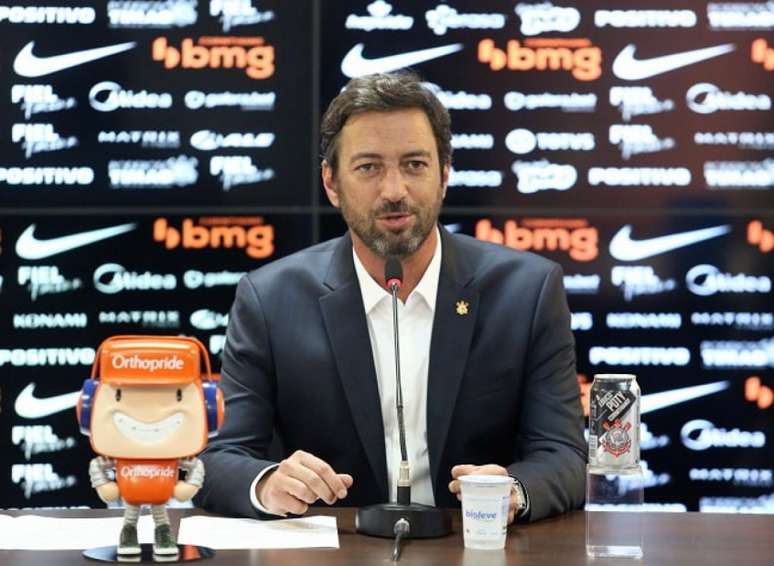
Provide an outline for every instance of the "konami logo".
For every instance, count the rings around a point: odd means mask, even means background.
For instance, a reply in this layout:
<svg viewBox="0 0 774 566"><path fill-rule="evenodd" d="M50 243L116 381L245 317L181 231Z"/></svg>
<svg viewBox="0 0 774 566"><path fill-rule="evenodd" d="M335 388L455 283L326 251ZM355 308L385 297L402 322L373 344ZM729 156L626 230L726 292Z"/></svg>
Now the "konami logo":
<svg viewBox="0 0 774 566"><path fill-rule="evenodd" d="M602 53L599 47L594 47L589 39L557 38L532 38L524 40L523 47L518 40L508 40L505 51L496 47L493 39L482 39L478 45L478 62L487 63L494 72L507 68L513 71L553 71L562 70L569 71L576 80L583 81L596 80L601 74Z"/></svg>
<svg viewBox="0 0 774 566"><path fill-rule="evenodd" d="M753 220L748 224L747 231L747 240L749 244L757 246L762 253L767 253L774 249L774 232L765 228L760 220Z"/></svg>
<svg viewBox="0 0 774 566"><path fill-rule="evenodd" d="M762 64L766 71L770 71L774 70L774 48L770 47L765 38L758 38L752 42L751 49L751 61Z"/></svg>
<svg viewBox="0 0 774 566"><path fill-rule="evenodd" d="M156 218L153 227L153 240L164 243L166 249L174 249L182 246L186 249L223 248L242 248L249 257L256 259L263 259L271 256L274 252L274 225L265 224L263 217L221 216L199 217L197 224L190 218L185 218L180 229L171 227L166 218Z"/></svg>
<svg viewBox="0 0 774 566"><path fill-rule="evenodd" d="M474 234L477 239L505 245L512 248L525 251L565 251L574 260L584 262L594 260L598 255L598 232L596 228L588 225L588 221L584 219L528 218L521 220L521 227L516 220L506 220L503 231L493 227L491 222L488 218L477 221Z"/></svg>
<svg viewBox="0 0 774 566"><path fill-rule="evenodd" d="M195 44L191 38L183 38L180 49L168 45L167 37L157 37L152 43L152 59L163 63L165 68L204 69L236 68L244 69L247 76L253 79L265 79L273 76L275 70L274 59L274 47L266 44L265 38L259 37L200 36Z"/></svg>

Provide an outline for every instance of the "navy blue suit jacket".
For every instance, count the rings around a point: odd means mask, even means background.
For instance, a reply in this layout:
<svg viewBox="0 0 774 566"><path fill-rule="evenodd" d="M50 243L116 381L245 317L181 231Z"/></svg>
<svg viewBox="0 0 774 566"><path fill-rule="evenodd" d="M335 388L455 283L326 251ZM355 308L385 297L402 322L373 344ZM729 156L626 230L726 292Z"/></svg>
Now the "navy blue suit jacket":
<svg viewBox="0 0 774 566"><path fill-rule="evenodd" d="M530 521L578 507L584 499L586 449L569 314L559 266L538 256L442 231L443 252L431 342L427 399L427 440L434 493L437 506L458 506L456 498L448 490L452 465L499 463L522 482L531 499ZM241 280L231 312L222 364L222 386L226 401L225 426L201 456L206 466L206 481L195 501L204 508L228 515L259 516L248 499L250 484L261 470L274 463L267 458L273 434L279 435L287 455L300 448L326 460L339 473L350 473L355 481L342 505L359 506L388 501L383 422L366 318L352 257L352 242L348 234L281 259L252 272ZM468 303L468 315L457 314L458 300Z"/></svg>

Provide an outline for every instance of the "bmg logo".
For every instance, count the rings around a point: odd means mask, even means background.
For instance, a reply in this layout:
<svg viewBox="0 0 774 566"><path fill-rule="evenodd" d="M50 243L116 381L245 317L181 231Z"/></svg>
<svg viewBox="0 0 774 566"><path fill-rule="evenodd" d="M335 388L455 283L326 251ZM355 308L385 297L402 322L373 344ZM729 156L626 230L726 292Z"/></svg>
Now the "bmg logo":
<svg viewBox="0 0 774 566"><path fill-rule="evenodd" d="M158 218L154 221L153 230L153 240L164 243L166 249L174 249L181 246L186 249L221 248L243 248L249 257L256 259L262 259L270 257L274 252L274 225L264 224L261 217L201 217L196 225L191 218L184 218L181 229L171 227L166 218Z"/></svg>
<svg viewBox="0 0 774 566"><path fill-rule="evenodd" d="M166 69L180 67L185 69L222 68L235 68L244 69L247 76L253 79L265 79L271 77L275 72L274 57L274 46L266 45L263 37L227 37L203 36L198 39L198 45L190 38L183 39L179 49L168 45L167 37L157 37L152 43L152 59L163 63Z"/></svg>

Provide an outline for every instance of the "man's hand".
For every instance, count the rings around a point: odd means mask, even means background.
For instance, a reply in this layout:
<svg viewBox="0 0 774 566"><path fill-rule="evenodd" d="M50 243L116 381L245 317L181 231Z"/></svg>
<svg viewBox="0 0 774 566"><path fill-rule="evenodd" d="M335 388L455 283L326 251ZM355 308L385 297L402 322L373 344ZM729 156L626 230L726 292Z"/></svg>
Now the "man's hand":
<svg viewBox="0 0 774 566"><path fill-rule="evenodd" d="M338 474L324 461L306 452L298 450L280 463L279 467L264 476L256 487L256 495L260 504L271 513L284 516L288 513L300 515L306 512L310 504L314 503L317 499L321 499L330 505L347 496L347 489L353 485L353 478L347 474Z"/></svg>
<svg viewBox="0 0 774 566"><path fill-rule="evenodd" d="M449 484L449 490L456 495L457 499L461 501L461 489L460 482L458 478L465 475L498 475L509 476L507 469L501 466L493 464L483 465L484 466L466 465L457 465L452 468L451 473L453 479ZM508 519L508 525L514 521L516 513L516 508L518 504L517 497L512 489L510 496Z"/></svg>
<svg viewBox="0 0 774 566"><path fill-rule="evenodd" d="M198 491L200 488L195 485L179 480L174 487L173 494L174 498L182 502L190 500Z"/></svg>
<svg viewBox="0 0 774 566"><path fill-rule="evenodd" d="M110 482L103 484L96 488L97 493L100 498L103 502L108 503L118 500L120 494L118 486L116 482L110 480Z"/></svg>

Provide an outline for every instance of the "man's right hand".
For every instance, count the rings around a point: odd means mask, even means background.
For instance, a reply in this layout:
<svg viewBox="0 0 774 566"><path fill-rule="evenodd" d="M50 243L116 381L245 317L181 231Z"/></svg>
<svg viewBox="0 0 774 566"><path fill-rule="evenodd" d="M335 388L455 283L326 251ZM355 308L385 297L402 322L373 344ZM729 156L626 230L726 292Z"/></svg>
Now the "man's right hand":
<svg viewBox="0 0 774 566"><path fill-rule="evenodd" d="M353 485L353 478L347 474L338 474L324 461L306 452L298 450L280 463L277 469L267 473L256 486L256 497L263 507L271 513L284 516L289 513L301 515L307 511L310 504L314 503L317 499L321 499L330 505L347 496L347 490Z"/></svg>

